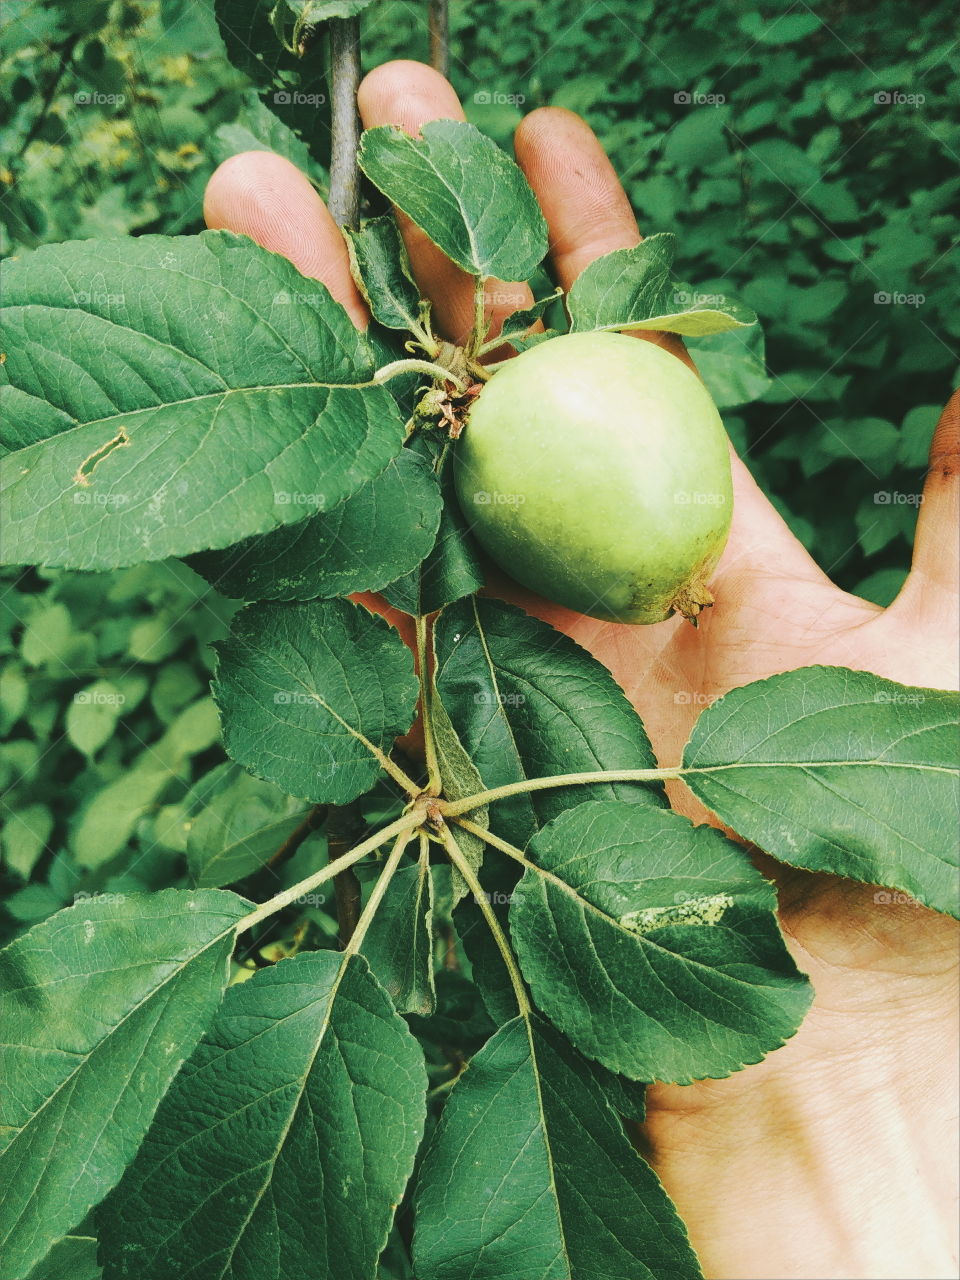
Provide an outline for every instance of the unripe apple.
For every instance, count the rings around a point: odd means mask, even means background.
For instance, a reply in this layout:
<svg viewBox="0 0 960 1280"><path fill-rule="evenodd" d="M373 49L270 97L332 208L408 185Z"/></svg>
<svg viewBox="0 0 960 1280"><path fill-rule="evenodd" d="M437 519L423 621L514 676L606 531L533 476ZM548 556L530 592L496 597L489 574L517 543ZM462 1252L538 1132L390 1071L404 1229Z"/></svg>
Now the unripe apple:
<svg viewBox="0 0 960 1280"><path fill-rule="evenodd" d="M456 489L468 523L492 559L520 584L570 608L602 619L634 623L656 623L677 611L692 619L713 599L706 585L726 543L732 514L731 471L725 431L715 405L700 379L674 355L650 342L617 333L569 334L545 341L511 360L489 380L472 408L454 456Z"/></svg>

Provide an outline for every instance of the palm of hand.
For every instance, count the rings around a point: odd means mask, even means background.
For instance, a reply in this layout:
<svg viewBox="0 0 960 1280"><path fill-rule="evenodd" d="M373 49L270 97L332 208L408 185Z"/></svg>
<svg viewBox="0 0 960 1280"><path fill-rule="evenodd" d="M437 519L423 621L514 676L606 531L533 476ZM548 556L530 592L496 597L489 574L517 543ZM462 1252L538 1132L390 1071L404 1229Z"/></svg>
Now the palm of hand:
<svg viewBox="0 0 960 1280"><path fill-rule="evenodd" d="M953 1069L940 1053L928 1061L929 1030L955 1021L953 922L912 905L877 908L869 886L789 869L760 856L764 871L778 881L783 927L800 966L811 974L818 997L798 1036L762 1063L725 1080L650 1089L649 1156L678 1204L709 1276L950 1275L953 1172L940 1130L943 1101L953 1096ZM869 670L907 684L953 689L958 683L958 393L944 413L933 444L910 579L886 611L837 589L807 555L738 459L734 459L735 509L731 539L711 586L718 601L696 631L679 619L652 627L619 627L576 614L500 581L493 590L566 632L608 666L642 715L661 765L677 765L694 722L706 704L736 686L796 667L823 663ZM517 134L515 151L550 224L553 268L564 289L597 255L637 243L640 234L624 192L590 129L568 112L546 108L527 117ZM361 326L367 315L350 276L343 238L311 186L289 163L262 151L231 158L213 175L204 204L208 225L240 231L292 259L304 274L321 279ZM369 75L358 99L365 126L399 123L414 133L429 118L464 118L459 102L447 82L419 63L392 63ZM446 337L463 341L472 320L472 284L401 217L413 269ZM928 1239L922 1247L907 1241L902 1256L882 1238L887 1212L907 1205ZM890 1138L877 1123L864 1138L863 1105L895 1112ZM700 821L706 813L679 784L670 794L674 806ZM493 326L524 302L513 285L507 303L488 314ZM685 358L676 338L647 334ZM791 1230L784 1231L782 1197L792 1205ZM916 1154L903 1165L904 1141ZM926 1090L915 1089L919 1069Z"/></svg>

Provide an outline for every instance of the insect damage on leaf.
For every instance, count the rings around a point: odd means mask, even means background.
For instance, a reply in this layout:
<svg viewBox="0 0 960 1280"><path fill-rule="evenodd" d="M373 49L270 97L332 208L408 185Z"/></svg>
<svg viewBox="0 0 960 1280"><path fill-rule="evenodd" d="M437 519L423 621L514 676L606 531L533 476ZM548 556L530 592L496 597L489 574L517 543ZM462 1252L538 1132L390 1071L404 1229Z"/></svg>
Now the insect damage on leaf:
<svg viewBox="0 0 960 1280"><path fill-rule="evenodd" d="M628 913L620 918L621 925L639 935L644 935L657 929L677 925L689 926L714 925L718 924L728 909L735 904L731 894L721 892L697 897L692 896L674 904L651 907Z"/></svg>
<svg viewBox="0 0 960 1280"><path fill-rule="evenodd" d="M79 466L74 477L75 483L85 486L89 486L90 478L98 465L116 449L130 444L131 442L125 428L121 427L116 435L90 454Z"/></svg>

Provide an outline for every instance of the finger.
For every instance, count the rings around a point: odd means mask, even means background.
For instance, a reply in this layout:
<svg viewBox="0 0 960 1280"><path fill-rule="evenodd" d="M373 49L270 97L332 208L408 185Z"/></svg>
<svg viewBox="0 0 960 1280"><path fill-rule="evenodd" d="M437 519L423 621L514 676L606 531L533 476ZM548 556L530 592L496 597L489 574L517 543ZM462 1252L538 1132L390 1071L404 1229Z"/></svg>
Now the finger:
<svg viewBox="0 0 960 1280"><path fill-rule="evenodd" d="M931 625L943 623L956 628L957 597L960 592L960 391L955 391L945 407L933 436L929 456L929 464L919 511L911 572L892 609L903 610Z"/></svg>
<svg viewBox="0 0 960 1280"><path fill-rule="evenodd" d="M264 247L289 259L303 275L321 281L361 329L367 325L368 313L351 276L345 242L327 208L304 174L285 158L270 152L252 151L232 156L218 167L207 184L204 201L204 215L208 228L229 230L246 235Z"/></svg>
<svg viewBox="0 0 960 1280"><path fill-rule="evenodd" d="M414 61L400 60L384 64L367 74L358 91L358 107L365 128L396 124L417 137L423 124L436 119L465 120L462 104L448 81L435 69ZM463 344L471 332L474 318L474 289L472 277L450 261L409 218L398 212L398 219L414 274L423 293L432 299L436 330L450 341ZM503 282L490 277L485 283L485 312L491 333L497 333L503 321L511 312L530 306L533 300L529 288L523 283Z"/></svg>
<svg viewBox="0 0 960 1280"><path fill-rule="evenodd" d="M549 228L551 257L559 284L567 291L589 263L613 250L635 247L642 239L634 213L617 174L592 129L579 116L563 108L546 107L534 111L523 119L515 134L515 155L538 199ZM639 332L635 335L664 347L694 368L681 338L673 334Z"/></svg>

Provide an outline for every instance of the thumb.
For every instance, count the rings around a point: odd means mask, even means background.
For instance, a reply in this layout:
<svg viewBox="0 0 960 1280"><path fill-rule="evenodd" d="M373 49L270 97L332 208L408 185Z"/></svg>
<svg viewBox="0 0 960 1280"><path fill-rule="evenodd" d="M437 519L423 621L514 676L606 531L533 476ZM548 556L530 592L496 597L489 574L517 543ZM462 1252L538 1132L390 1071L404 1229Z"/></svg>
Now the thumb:
<svg viewBox="0 0 960 1280"><path fill-rule="evenodd" d="M921 617L925 623L934 623L941 619L955 626L958 596L960 592L960 389L951 396L940 417L930 448L928 469L919 512L911 573L892 608L906 610Z"/></svg>

